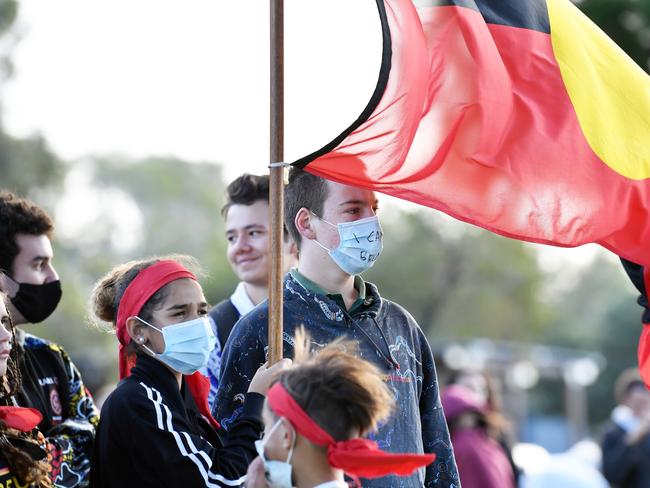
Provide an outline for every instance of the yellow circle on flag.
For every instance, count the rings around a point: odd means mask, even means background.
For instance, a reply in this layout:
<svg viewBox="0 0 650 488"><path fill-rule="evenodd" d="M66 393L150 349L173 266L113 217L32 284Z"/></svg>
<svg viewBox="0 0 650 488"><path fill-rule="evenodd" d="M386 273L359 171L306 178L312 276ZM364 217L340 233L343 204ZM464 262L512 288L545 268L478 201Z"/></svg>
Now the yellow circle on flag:
<svg viewBox="0 0 650 488"><path fill-rule="evenodd" d="M599 158L613 170L628 178L638 180L650 177L650 77L609 38L568 0L547 0L553 50L564 82L584 135L589 145Z"/></svg>

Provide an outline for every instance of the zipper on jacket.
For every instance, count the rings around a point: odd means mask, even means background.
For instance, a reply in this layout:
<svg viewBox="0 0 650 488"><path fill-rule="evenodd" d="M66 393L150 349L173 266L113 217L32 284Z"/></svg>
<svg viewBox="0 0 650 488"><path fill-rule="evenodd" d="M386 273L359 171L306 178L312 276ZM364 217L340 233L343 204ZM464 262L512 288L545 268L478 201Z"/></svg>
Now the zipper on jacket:
<svg viewBox="0 0 650 488"><path fill-rule="evenodd" d="M351 317L347 311L343 310L343 312L349 324L355 325L358 330L366 337L379 353L381 357L389 368L399 370L400 368L399 364L390 354L390 348L386 336L374 317L371 317L376 327L378 328L389 355L387 356L384 352L363 328ZM368 318L369 314L362 314L358 317L361 319Z"/></svg>

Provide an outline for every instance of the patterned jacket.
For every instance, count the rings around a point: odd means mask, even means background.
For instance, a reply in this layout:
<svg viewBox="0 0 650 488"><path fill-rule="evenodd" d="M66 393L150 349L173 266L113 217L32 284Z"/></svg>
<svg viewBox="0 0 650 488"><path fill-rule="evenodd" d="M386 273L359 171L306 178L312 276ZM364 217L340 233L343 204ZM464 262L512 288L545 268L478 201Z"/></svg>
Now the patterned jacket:
<svg viewBox="0 0 650 488"><path fill-rule="evenodd" d="M62 348L58 345L32 335L20 332L18 338L24 352L20 361L20 369L22 377L22 386L17 398L19 405L36 408L42 413L43 419L38 428L45 434L49 449L48 460L51 468L50 475L55 487L80 487L87 486L95 432L99 419L99 413L90 394L84 385L80 373Z"/></svg>
<svg viewBox="0 0 650 488"><path fill-rule="evenodd" d="M391 418L371 437L385 450L395 452L434 452L437 456L436 461L425 470L421 470L410 477L399 478L394 476L364 481L363 487L456 487L460 485L448 431L440 401L435 366L430 347L422 331L409 313L397 304L381 298L374 284L366 283L365 298L362 306L353 308L352 314L341 308L333 298L309 291L289 273L284 281L284 357L293 357L293 337L295 329L303 324L311 337L313 348L323 347L339 337L346 337L359 343L360 356L374 364L385 374L385 380L395 394L397 407ZM223 353L221 375L214 414L225 428L229 428L240 413L248 386L259 365L265 361L268 341L267 336L268 304L266 300L238 321L227 342Z"/></svg>

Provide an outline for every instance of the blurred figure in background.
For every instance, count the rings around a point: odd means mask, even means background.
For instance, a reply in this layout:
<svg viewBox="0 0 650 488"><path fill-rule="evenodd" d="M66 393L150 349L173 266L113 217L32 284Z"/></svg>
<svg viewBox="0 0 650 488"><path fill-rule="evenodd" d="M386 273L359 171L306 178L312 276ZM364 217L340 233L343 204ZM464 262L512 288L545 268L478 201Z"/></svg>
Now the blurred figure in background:
<svg viewBox="0 0 650 488"><path fill-rule="evenodd" d="M212 353L206 369L211 386L209 396L209 403L212 407L216 394L220 372L221 352L233 327L240 317L248 313L257 305L268 297L268 279L270 268L270 219L269 196L269 175L259 175L243 174L231 182L226 189L226 203L220 212L225 220L225 232L227 243L227 259L240 282L232 295L214 306L210 311L210 316L215 325L215 334L219 342ZM284 235L283 258L284 272L297 265L297 247L285 229Z"/></svg>
<svg viewBox="0 0 650 488"><path fill-rule="evenodd" d="M442 394L442 403L449 429L461 483L464 488L513 488L517 485L511 463L506 452L497 440L500 432L500 427L490 423L490 412L484 399L472 390L460 384L446 387Z"/></svg>
<svg viewBox="0 0 650 488"><path fill-rule="evenodd" d="M633 488L650 487L650 393L647 389L636 368L630 368L620 375L615 385L615 399L618 405L611 413L611 426L605 433L602 444L603 472L608 481L619 488Z"/></svg>
<svg viewBox="0 0 650 488"><path fill-rule="evenodd" d="M515 451L517 459L525 469L521 477L520 484L521 488L609 488L609 485L599 470L601 459L600 447L593 441L586 439L578 442L565 452L551 455L543 447L532 444L518 444Z"/></svg>
<svg viewBox="0 0 650 488"><path fill-rule="evenodd" d="M521 471L514 461L512 455L512 447L515 441L511 426L503 413L503 409L501 391L496 380L484 371L472 369L464 369L452 372L448 380L448 385L454 384L463 386L473 391L477 396L479 401L485 405L485 415L490 428L491 437L499 443L507 457L511 466L515 482L516 487L519 483L519 478Z"/></svg>

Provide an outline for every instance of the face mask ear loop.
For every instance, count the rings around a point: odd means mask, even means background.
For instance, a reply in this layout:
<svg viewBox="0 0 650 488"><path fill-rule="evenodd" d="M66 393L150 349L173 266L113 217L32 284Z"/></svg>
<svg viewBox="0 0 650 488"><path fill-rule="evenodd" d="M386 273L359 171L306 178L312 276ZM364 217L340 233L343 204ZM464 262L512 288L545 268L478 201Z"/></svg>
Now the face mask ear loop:
<svg viewBox="0 0 650 488"><path fill-rule="evenodd" d="M320 220L333 227L337 229L338 229L338 225L332 223L326 220L310 210L310 213L316 217Z"/></svg>
<svg viewBox="0 0 650 488"><path fill-rule="evenodd" d="M297 439L297 433L296 431L291 424L285 417L284 419L289 425L291 431L293 435L292 441L288 456L286 462L287 464L291 464L291 460L293 455L294 450Z"/></svg>
<svg viewBox="0 0 650 488"><path fill-rule="evenodd" d="M8 271L3 268L0 268L0 273L10 279L14 283L19 285L20 283L16 280L14 278Z"/></svg>
<svg viewBox="0 0 650 488"><path fill-rule="evenodd" d="M336 225L331 223L319 216L317 214L310 210L309 212L313 215L320 220L333 227L339 229ZM313 242L329 253L333 252L331 251L333 250L329 249L322 244L316 239L313 239Z"/></svg>
<svg viewBox="0 0 650 488"><path fill-rule="evenodd" d="M138 316L135 316L136 319L148 326L156 330L161 333L162 333L162 330L159 328L145 321Z"/></svg>
<svg viewBox="0 0 650 488"><path fill-rule="evenodd" d="M3 291L8 297L10 299L14 298L19 290L20 284L8 271L3 268L0 268L0 277L4 276L7 278L13 283L12 288L15 286L19 287L12 291L10 289L6 289L2 290L0 287L0 291Z"/></svg>
<svg viewBox="0 0 650 488"><path fill-rule="evenodd" d="M144 344L139 344L139 346L146 350L152 357L156 357L159 355L156 353L147 346Z"/></svg>
<svg viewBox="0 0 650 488"><path fill-rule="evenodd" d="M283 418L284 417L280 417L274 424L272 428L270 430L267 436L266 434L262 440L265 441L269 439L280 424Z"/></svg>
<svg viewBox="0 0 650 488"><path fill-rule="evenodd" d="M315 243L324 250L328 252L329 253L332 251L326 247L319 242L318 240L314 239L313 242Z"/></svg>
<svg viewBox="0 0 650 488"><path fill-rule="evenodd" d="M282 419L282 417L280 417L274 424L267 435L264 435L262 439L261 440L261 451L260 455L265 463L266 461L265 448L268 441L273 433L280 424Z"/></svg>
<svg viewBox="0 0 650 488"><path fill-rule="evenodd" d="M284 419L289 425L293 434L293 437L291 447L290 447L287 459L284 463L290 464L295 446L296 442L296 431L288 420L284 417L280 417L275 423L269 432L262 440L262 452L264 452L264 449L268 440L272 435L277 428L282 422Z"/></svg>
<svg viewBox="0 0 650 488"><path fill-rule="evenodd" d="M157 357L159 355L156 353L151 349L143 343L141 344L137 344L144 349L153 357ZM148 326L161 333L162 335L162 330L145 321L138 316L135 316L136 319Z"/></svg>
<svg viewBox="0 0 650 488"><path fill-rule="evenodd" d="M335 224L330 222L322 217L311 211L310 212L310 213L323 222L338 230L340 225L344 225L342 224ZM354 222L347 222L349 223L353 223L357 221L352 221Z"/></svg>

